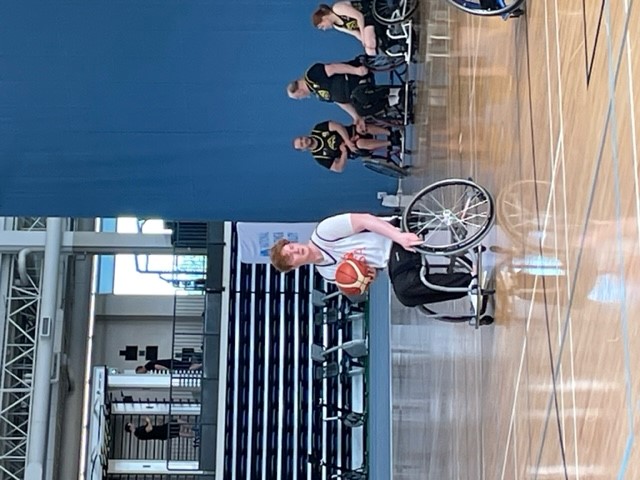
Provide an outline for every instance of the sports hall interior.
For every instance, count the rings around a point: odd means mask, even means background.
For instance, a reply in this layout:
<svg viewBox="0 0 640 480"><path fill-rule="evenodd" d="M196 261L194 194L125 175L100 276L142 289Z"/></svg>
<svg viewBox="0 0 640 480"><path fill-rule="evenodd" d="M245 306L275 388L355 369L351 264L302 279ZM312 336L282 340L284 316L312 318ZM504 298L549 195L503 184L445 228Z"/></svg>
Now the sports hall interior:
<svg viewBox="0 0 640 480"><path fill-rule="evenodd" d="M634 1L528 0L525 16L508 20L478 18L445 8L442 2L429 2L430 12L420 19L440 35L421 39L421 52L446 69L448 82L445 87L421 91L417 131L421 155L415 157L421 173L404 182L414 190L438 178L471 177L495 193L498 224L486 243L492 246L497 286L495 326L478 329L423 321L420 316L395 304L392 309L393 409L393 478L553 479L602 478L637 478L640 474L640 458L634 432L638 422L638 381L635 374L639 333L636 323L639 254L640 200L636 112L640 97L635 82L640 69L637 49L639 13Z"/></svg>
<svg viewBox="0 0 640 480"><path fill-rule="evenodd" d="M403 480L640 479L640 454L634 428L639 425L640 299L640 180L638 137L640 12L635 0L525 0L523 15L507 19L469 15L444 0L422 0L415 18L418 46L411 72L416 84L415 119L407 131L411 175L398 181L351 164L341 176L320 172L309 157L291 150L291 138L337 113L336 106L286 99L285 85L314 61L344 60L356 50L350 38L313 31L307 19L317 2L236 0L222 5L207 0L150 3L33 1L0 6L0 93L0 165L3 177L0 192L0 287L2 294L0 401L0 480L141 480L282 479ZM484 241L484 266L495 287L495 322L477 328L467 322L438 321L398 303L383 272L373 284L365 311L355 309L351 323L338 327L322 294L334 291L307 267L283 276L267 265L241 262L237 222L310 222L346 210L389 214L377 194L409 198L429 184L448 178L472 179L493 194L496 222ZM145 266L145 271L175 286L177 294L120 296L98 288L114 254L173 255L171 273ZM155 425L178 417L195 431L194 437L144 443L125 433L126 422L141 423L148 414ZM366 367L323 364L337 342L360 341L368 328ZM203 364L202 371L135 375L135 365L165 356ZM117 234L112 219L121 215L138 216L136 233ZM148 219L163 218L166 229L155 235L142 231ZM203 264L176 267L185 256L198 256Z"/></svg>

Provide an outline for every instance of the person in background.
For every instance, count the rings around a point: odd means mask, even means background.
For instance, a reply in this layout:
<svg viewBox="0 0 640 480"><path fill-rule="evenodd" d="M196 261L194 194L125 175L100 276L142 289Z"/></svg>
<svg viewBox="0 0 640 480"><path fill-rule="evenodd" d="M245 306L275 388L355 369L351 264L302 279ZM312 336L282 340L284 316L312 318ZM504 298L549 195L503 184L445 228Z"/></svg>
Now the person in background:
<svg viewBox="0 0 640 480"><path fill-rule="evenodd" d="M133 435L139 440L145 441L152 440L157 440L164 441L180 437L185 437L190 438L194 437L194 433L190 426L184 422L179 420L159 425L153 425L150 418L147 415L144 419L144 424L136 427L131 423L125 424L125 430Z"/></svg>
<svg viewBox="0 0 640 480"><path fill-rule="evenodd" d="M202 370L202 363L193 363L193 362L174 359L160 359L147 362L146 364L136 367L136 373L142 374L154 371L187 370Z"/></svg>

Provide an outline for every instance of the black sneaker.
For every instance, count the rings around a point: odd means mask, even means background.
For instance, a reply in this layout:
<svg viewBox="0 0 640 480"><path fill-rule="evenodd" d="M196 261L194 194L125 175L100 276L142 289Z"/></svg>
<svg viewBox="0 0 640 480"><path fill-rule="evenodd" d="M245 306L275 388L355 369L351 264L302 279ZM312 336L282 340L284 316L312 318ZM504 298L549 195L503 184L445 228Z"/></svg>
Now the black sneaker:
<svg viewBox="0 0 640 480"><path fill-rule="evenodd" d="M389 137L389 142L390 140L392 146L400 146L402 141L402 133L398 130L393 130L392 132L391 130Z"/></svg>

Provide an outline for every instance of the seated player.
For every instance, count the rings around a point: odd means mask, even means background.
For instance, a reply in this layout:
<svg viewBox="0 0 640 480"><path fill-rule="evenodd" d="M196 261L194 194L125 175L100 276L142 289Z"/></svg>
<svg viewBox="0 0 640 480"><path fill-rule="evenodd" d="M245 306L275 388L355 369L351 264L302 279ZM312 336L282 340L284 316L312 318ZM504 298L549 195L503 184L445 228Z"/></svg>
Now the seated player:
<svg viewBox="0 0 640 480"><path fill-rule="evenodd" d="M310 151L317 163L331 171L339 173L343 171L349 158L355 158L359 156L370 156L376 149L387 148L400 145L401 137L399 131L393 131L374 125L366 125L366 133L358 133L354 125L346 126L334 121L326 121L315 125L309 135L296 137L293 141L294 149L302 151ZM387 135L388 139L377 139L374 135Z"/></svg>
<svg viewBox="0 0 640 480"><path fill-rule="evenodd" d="M366 0L360 1L339 1L331 6L321 3L312 15L312 22L315 27L322 30L334 29L341 32L349 34L358 39L365 49L365 53L372 56L378 54L378 47L384 49L392 42L386 33L386 26L377 23L371 13L370 2Z"/></svg>
<svg viewBox="0 0 640 480"><path fill-rule="evenodd" d="M290 82L287 87L288 96L293 99L301 99L306 98L313 94L322 101L335 103L350 115L359 132L363 133L365 128L365 122L363 117L381 115L390 107L401 104L401 87L376 86L373 75L357 59L348 62L327 64L317 63L311 66L302 78Z"/></svg>
<svg viewBox="0 0 640 480"><path fill-rule="evenodd" d="M375 269L383 269L388 267L389 275L397 298L405 306L414 307L422 304L439 302L464 297L464 293L443 292L429 288L421 281L422 257L414 248L424 241L414 233L404 232L385 219L368 214L347 213L327 218L320 222L307 243L295 243L281 238L272 247L270 253L271 262L276 269L282 272L286 272L306 264L314 264L317 270L327 281L335 283L335 273L337 266L346 255L354 255L363 257L370 268L369 277L375 278ZM472 281L472 276L467 273L452 273L450 274L429 274L428 279L432 284L450 287L468 287Z"/></svg>

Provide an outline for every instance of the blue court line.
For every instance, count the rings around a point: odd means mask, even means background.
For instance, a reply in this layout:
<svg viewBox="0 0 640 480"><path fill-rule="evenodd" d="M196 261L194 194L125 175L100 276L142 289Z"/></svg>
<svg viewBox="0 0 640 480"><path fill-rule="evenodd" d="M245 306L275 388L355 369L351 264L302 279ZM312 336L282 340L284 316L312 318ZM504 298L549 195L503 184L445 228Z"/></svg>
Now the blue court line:
<svg viewBox="0 0 640 480"><path fill-rule="evenodd" d="M623 479L627 470L630 453L634 442L632 380L631 375L628 324L628 315L626 303L627 295L627 290L624 272L624 260L621 212L620 171L620 160L617 140L618 136L618 125L616 111L616 102L615 98L616 86L620 64L616 65L617 69L614 74L611 29L611 9L610 2L606 2L605 15L605 24L607 32L608 74L609 100L612 112L611 129L611 145L615 176L615 199L616 235L618 267L622 290L620 306L620 318L624 352L624 366L625 376L628 429L629 433L617 476L618 479ZM622 38L620 56L621 61L628 30L624 29ZM627 21L624 27L627 27L630 15L627 15Z"/></svg>

